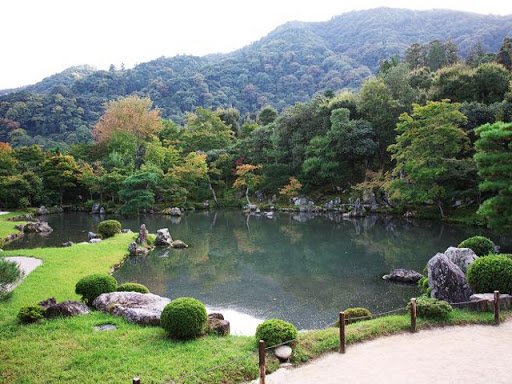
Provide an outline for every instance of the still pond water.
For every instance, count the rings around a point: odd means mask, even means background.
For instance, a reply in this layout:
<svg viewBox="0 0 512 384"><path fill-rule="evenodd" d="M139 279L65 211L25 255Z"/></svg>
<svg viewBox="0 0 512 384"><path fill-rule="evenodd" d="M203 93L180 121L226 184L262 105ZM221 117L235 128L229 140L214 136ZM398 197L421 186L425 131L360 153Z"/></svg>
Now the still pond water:
<svg viewBox="0 0 512 384"><path fill-rule="evenodd" d="M187 296L194 297L204 302L210 311L222 311L231 322L234 333L252 333L261 319L279 318L292 322L299 330L324 327L335 321L339 311L349 307L361 306L369 308L373 312L387 311L404 305L412 297L419 293L416 287L393 284L382 280L381 276L394 268L422 270L429 258L475 233L475 229L466 229L431 221L410 221L397 217L372 216L359 219L344 220L340 215L325 215L277 213L272 220L262 216L245 216L240 211L192 212L181 218L153 215L121 220L124 227L137 231L143 222L151 232L168 227L173 238L185 241L190 247L184 250L158 249L143 257L131 258L114 274L119 283L131 281L145 284L153 293L172 298ZM84 213L68 213L46 217L54 232L46 236L35 235L27 236L11 244L9 248L28 248L44 246L57 246L66 241L81 242L87 240L87 232L95 230L99 221L106 218Z"/></svg>

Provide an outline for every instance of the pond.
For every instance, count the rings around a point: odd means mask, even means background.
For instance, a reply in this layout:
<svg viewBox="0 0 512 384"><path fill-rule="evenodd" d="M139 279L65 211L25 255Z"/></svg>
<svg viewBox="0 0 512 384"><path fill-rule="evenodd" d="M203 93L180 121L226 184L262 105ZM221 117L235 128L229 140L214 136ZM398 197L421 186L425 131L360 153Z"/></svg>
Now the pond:
<svg viewBox="0 0 512 384"><path fill-rule="evenodd" d="M272 219L262 216L246 216L241 212L228 210L213 212L193 212L179 218L156 215L150 215L129 219L122 218L123 227L137 231L143 222L151 232L168 227L173 238L185 241L191 247L183 250L158 249L143 257L131 258L114 274L119 283L131 281L145 284L153 293L173 298L185 296L194 297L204 302L210 311L222 311L231 322L233 333L252 333L261 319L280 318L291 322L299 329L311 329L324 327L334 322L339 311L349 307L366 307L375 313L394 309L405 305L408 300L419 293L415 286L398 285L384 281L381 276L394 268L403 268L421 271L432 256L478 232L470 228L466 229L433 221L412 221L397 217L372 216L347 220L336 214L276 213ZM57 246L66 241L80 242L87 240L87 231L94 231L102 217L83 213L55 214L46 218L55 231L47 236L27 236L11 244L8 248L26 248L40 246Z"/></svg>

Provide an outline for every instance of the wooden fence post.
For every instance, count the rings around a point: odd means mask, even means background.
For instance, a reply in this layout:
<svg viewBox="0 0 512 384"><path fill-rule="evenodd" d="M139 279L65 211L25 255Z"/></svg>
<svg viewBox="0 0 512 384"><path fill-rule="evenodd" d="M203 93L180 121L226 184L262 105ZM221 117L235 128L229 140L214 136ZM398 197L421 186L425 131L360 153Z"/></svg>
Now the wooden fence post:
<svg viewBox="0 0 512 384"><path fill-rule="evenodd" d="M416 321L417 313L416 302L416 298L411 298L411 332L416 332Z"/></svg>
<svg viewBox="0 0 512 384"><path fill-rule="evenodd" d="M494 290L494 321L496 325L499 325L500 323L500 292L496 290L495 292Z"/></svg>
<svg viewBox="0 0 512 384"><path fill-rule="evenodd" d="M259 370L260 384L265 384L265 342L261 339L259 342Z"/></svg>
<svg viewBox="0 0 512 384"><path fill-rule="evenodd" d="M340 312L339 315L339 324L340 344L340 348L339 352L341 353L345 353L346 349L346 344L345 325L345 316L344 312Z"/></svg>
<svg viewBox="0 0 512 384"><path fill-rule="evenodd" d="M139 377L134 377L133 380L133 382L131 383L136 384L141 384L141 381Z"/></svg>

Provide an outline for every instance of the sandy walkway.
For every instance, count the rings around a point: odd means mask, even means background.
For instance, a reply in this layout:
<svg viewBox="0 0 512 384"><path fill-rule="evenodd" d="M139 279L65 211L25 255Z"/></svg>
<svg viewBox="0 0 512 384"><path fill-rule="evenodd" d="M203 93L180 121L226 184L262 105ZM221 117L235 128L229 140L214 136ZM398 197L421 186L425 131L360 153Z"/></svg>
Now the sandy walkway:
<svg viewBox="0 0 512 384"><path fill-rule="evenodd" d="M348 347L345 355L332 353L296 369L281 369L267 377L266 384L283 384L320 383L324 384L355 383L362 384L389 383L398 384L402 383L485 384L512 383L510 368L512 352L512 320L498 326L465 326L420 331L415 334L404 334L382 338Z"/></svg>
<svg viewBox="0 0 512 384"><path fill-rule="evenodd" d="M15 262L17 263L19 268L25 273L23 279L27 277L33 270L42 264L42 260L36 258L16 256L17 257L8 257L2 258L5 260ZM13 290L17 285L21 284L21 280L18 284L8 287L8 291Z"/></svg>

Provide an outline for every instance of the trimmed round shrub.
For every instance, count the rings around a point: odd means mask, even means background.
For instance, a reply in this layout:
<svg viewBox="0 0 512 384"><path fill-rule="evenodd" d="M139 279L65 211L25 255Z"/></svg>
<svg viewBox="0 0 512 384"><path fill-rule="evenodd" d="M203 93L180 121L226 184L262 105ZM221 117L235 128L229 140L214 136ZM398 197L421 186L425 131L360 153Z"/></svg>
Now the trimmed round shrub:
<svg viewBox="0 0 512 384"><path fill-rule="evenodd" d="M149 289L145 286L141 284L137 283L125 283L118 286L117 289L118 292L136 292L145 294L150 293Z"/></svg>
<svg viewBox="0 0 512 384"><path fill-rule="evenodd" d="M344 310L345 317L346 321L347 324L354 323L359 321L370 320L371 318L371 313L368 309L360 307L355 307L353 308L349 308ZM339 318L336 322L335 326L339 328ZM354 319L360 317L368 317L364 319Z"/></svg>
<svg viewBox="0 0 512 384"><path fill-rule="evenodd" d="M475 236L465 240L458 245L458 248L469 248L479 256L486 256L490 254L495 254L496 250L495 245L491 240L485 237L481 236Z"/></svg>
<svg viewBox="0 0 512 384"><path fill-rule="evenodd" d="M44 318L45 313L45 309L37 305L30 305L21 308L17 316L19 322L24 324L33 323L37 322Z"/></svg>
<svg viewBox="0 0 512 384"><path fill-rule="evenodd" d="M265 346L268 347L280 344L297 338L297 331L294 325L285 321L278 319L271 319L265 321L258 326L256 332L256 340L265 340Z"/></svg>
<svg viewBox="0 0 512 384"><path fill-rule="evenodd" d="M467 273L467 279L470 286L475 293L489 293L498 290L502 293L512 294L512 259L506 256L501 255L499 256L490 256L476 259L469 267Z"/></svg>
<svg viewBox="0 0 512 384"><path fill-rule="evenodd" d="M92 274L84 277L78 281L75 287L75 293L82 296L82 301L88 305L91 305L94 300L101 294L106 293L115 292L117 289L117 282L114 277L107 274Z"/></svg>
<svg viewBox="0 0 512 384"><path fill-rule="evenodd" d="M101 234L103 238L108 238L113 236L116 234L121 232L121 224L119 221L115 220L107 220L100 222L98 225L98 233L100 233Z"/></svg>
<svg viewBox="0 0 512 384"><path fill-rule="evenodd" d="M452 307L445 301L432 298L425 296L421 296L416 299L416 304L417 316L423 318L447 318L452 310ZM411 305L410 302L407 306L407 310L410 311Z"/></svg>
<svg viewBox="0 0 512 384"><path fill-rule="evenodd" d="M185 340L197 338L202 334L206 327L207 321L207 314L206 309L203 303L197 299L186 297L182 297L174 300L167 304L162 312L160 320L161 325L172 339L181 340Z"/></svg>

